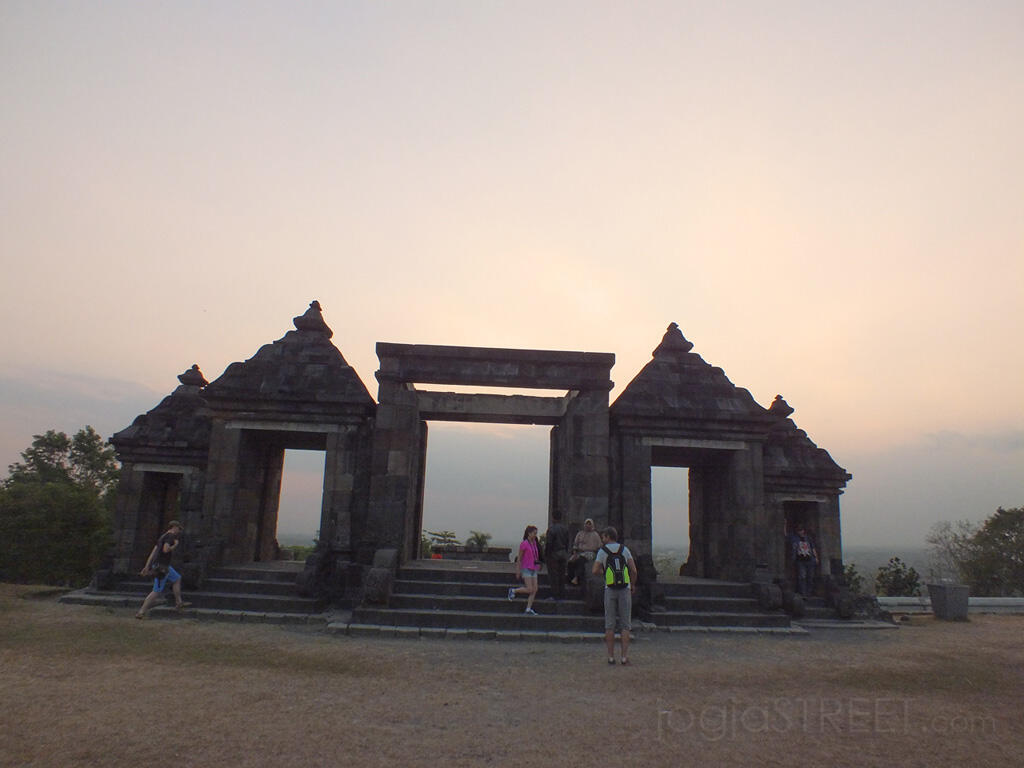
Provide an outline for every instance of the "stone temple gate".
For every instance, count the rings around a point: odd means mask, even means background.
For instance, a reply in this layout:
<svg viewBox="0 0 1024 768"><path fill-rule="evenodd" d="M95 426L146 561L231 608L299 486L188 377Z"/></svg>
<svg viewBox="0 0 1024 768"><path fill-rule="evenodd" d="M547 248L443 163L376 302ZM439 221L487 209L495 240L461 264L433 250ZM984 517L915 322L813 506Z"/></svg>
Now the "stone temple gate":
<svg viewBox="0 0 1024 768"><path fill-rule="evenodd" d="M838 498L850 476L789 419L793 411L780 396L766 409L698 355L673 322L645 367L610 405L614 354L378 343L378 396L376 401L333 343L318 302L313 302L291 331L208 383L196 365L179 376L180 386L153 409L110 438L124 466L115 519L115 546L98 582L139 571L162 527L176 517L186 526L182 567L188 586L199 586L211 568L274 559L284 452L288 449L322 450L326 455L318 546L299 582L306 591L341 602L358 602L373 564L394 566L419 555L429 420L551 425L548 521L578 523L589 516L600 526L613 524L643 565L652 552L651 467L688 467L690 554L683 571L690 576L741 581L788 572L786 533L803 523L816 538L823 565L842 557ZM416 384L565 391L563 396L468 394L417 389ZM653 568L641 569L653 580Z"/></svg>

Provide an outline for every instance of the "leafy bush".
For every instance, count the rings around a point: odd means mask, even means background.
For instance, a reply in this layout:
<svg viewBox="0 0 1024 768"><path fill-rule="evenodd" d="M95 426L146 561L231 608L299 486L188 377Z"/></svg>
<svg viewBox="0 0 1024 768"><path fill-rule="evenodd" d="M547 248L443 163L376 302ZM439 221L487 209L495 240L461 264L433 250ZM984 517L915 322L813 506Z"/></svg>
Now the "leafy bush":
<svg viewBox="0 0 1024 768"><path fill-rule="evenodd" d="M0 491L0 574L0 580L7 581L81 586L87 583L110 542L110 517L99 496L89 490L69 483L48 482L44 483L14 483Z"/></svg>
<svg viewBox="0 0 1024 768"><path fill-rule="evenodd" d="M892 557L887 565L879 568L875 578L876 594L884 596L916 596L921 594L920 576L915 569L906 565L899 557Z"/></svg>
<svg viewBox="0 0 1024 768"><path fill-rule="evenodd" d="M852 563L844 566L843 572L848 590L852 596L858 596L863 594L864 588L864 578L857 570L856 564Z"/></svg>

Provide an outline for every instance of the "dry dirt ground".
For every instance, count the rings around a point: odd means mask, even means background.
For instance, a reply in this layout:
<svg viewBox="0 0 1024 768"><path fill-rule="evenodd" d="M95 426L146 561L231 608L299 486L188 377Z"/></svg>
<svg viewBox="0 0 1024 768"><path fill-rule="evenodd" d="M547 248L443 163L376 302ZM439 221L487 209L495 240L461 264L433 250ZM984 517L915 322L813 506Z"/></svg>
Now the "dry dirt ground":
<svg viewBox="0 0 1024 768"><path fill-rule="evenodd" d="M350 638L270 626L133 619L131 611L63 605L31 588L0 585L0 760L2 766L428 766L589 766L607 763L638 766L1020 766L1024 752L1024 617L974 616L969 623L941 623L925 617L886 631L817 631L806 637L714 634L646 635L633 646L634 667L608 667L600 644Z"/></svg>

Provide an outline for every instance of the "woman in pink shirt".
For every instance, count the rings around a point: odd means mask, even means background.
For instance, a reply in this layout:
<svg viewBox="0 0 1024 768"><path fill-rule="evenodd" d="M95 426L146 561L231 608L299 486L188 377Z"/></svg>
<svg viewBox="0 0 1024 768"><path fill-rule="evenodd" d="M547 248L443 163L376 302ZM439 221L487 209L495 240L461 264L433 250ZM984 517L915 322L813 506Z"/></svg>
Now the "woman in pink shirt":
<svg viewBox="0 0 1024 768"><path fill-rule="evenodd" d="M528 598L524 613L530 615L537 615L532 606L538 589L539 555L537 540L538 528L533 525L528 525L525 530L523 540L519 547L519 554L516 560L516 580L522 579L524 587L510 588L507 595L510 601L514 600L517 594L526 594Z"/></svg>

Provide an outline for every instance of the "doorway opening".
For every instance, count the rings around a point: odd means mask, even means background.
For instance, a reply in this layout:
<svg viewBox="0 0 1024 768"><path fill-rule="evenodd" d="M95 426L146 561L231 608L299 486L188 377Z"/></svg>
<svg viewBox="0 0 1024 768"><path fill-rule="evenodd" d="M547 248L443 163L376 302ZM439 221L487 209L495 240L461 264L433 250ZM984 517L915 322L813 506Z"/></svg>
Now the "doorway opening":
<svg viewBox="0 0 1024 768"><path fill-rule="evenodd" d="M319 450L285 449L277 519L277 541L281 547L312 547L320 532L326 452Z"/></svg>
<svg viewBox="0 0 1024 768"><path fill-rule="evenodd" d="M428 532L451 532L460 543L465 543L472 531L492 535L486 545L492 547L518 546L527 523L535 525L543 532L547 524L549 485L549 427L506 424L476 424L431 421L429 429L423 507L422 532L429 538Z"/></svg>
<svg viewBox="0 0 1024 768"><path fill-rule="evenodd" d="M689 469L685 467L651 466L652 543L652 554L660 578L677 577L689 554L690 540Z"/></svg>

